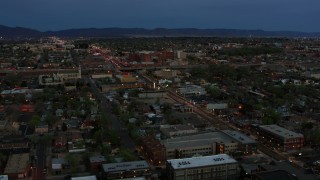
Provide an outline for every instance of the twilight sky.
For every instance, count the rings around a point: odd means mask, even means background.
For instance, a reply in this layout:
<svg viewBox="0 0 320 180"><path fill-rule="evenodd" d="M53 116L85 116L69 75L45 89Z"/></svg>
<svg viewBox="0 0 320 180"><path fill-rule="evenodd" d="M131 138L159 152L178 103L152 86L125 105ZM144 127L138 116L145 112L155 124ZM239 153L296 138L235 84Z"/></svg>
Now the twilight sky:
<svg viewBox="0 0 320 180"><path fill-rule="evenodd" d="M47 30L57 30L73 28L88 28L93 27L97 28L108 27L128 27L155 28L159 27L168 28L223 28L246 29L281 30L287 30L311 32L320 32L320 0L0 0L0 25L27 27L44 31Z"/></svg>

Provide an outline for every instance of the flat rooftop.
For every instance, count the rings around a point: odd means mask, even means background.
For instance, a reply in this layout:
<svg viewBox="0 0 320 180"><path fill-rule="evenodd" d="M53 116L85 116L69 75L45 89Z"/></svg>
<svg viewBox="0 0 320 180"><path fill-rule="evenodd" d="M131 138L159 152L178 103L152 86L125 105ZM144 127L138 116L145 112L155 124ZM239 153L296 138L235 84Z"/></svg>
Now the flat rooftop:
<svg viewBox="0 0 320 180"><path fill-rule="evenodd" d="M89 158L90 162L90 163L94 163L105 162L106 161L105 157L101 155L96 155L98 156L92 156Z"/></svg>
<svg viewBox="0 0 320 180"><path fill-rule="evenodd" d="M184 131L191 130L196 130L196 129L193 125L185 124L178 124L176 125L161 125L160 127L161 131L163 131L167 133L174 132Z"/></svg>
<svg viewBox="0 0 320 180"><path fill-rule="evenodd" d="M221 132L215 131L217 132L212 132L199 134L186 136L177 137L169 139L163 140L160 142L168 149L172 149L183 148L201 146L210 146L214 143L226 143L224 144L232 143L236 143L236 141L232 138L225 134Z"/></svg>
<svg viewBox="0 0 320 180"><path fill-rule="evenodd" d="M260 128L273 134L284 138L285 139L292 138L296 138L303 137L303 135L289 130L274 124L272 125L263 125L259 126Z"/></svg>
<svg viewBox="0 0 320 180"><path fill-rule="evenodd" d="M116 179L119 180L146 180L146 178L144 177L135 177L133 178L128 178Z"/></svg>
<svg viewBox="0 0 320 180"><path fill-rule="evenodd" d="M8 174L19 173L25 172L29 163L29 153L23 153L21 154L12 154L9 158L6 166L4 172L4 174Z"/></svg>
<svg viewBox="0 0 320 180"><path fill-rule="evenodd" d="M256 141L249 136L246 135L238 131L232 130L224 130L221 132L223 132L231 137L237 141L242 143L243 144L252 144L257 143Z"/></svg>
<svg viewBox="0 0 320 180"><path fill-rule="evenodd" d="M97 180L96 176L84 176L82 177L72 177L71 180Z"/></svg>
<svg viewBox="0 0 320 180"><path fill-rule="evenodd" d="M276 171L272 171L260 172L255 175L257 176L262 180L271 180L269 179L276 180L297 180L297 177L294 176L288 172L283 170L274 170Z"/></svg>
<svg viewBox="0 0 320 180"><path fill-rule="evenodd" d="M230 164L237 163L237 161L228 155L226 154L220 154L218 155L207 156L199 157L188 158L180 159L175 159L167 160L167 162L171 165L173 169L187 169L201 167L219 165L226 164Z"/></svg>
<svg viewBox="0 0 320 180"><path fill-rule="evenodd" d="M134 161L130 162L114 163L102 164L104 172L108 173L109 172L126 171L141 169L149 169L150 167L146 160L142 160L144 161Z"/></svg>

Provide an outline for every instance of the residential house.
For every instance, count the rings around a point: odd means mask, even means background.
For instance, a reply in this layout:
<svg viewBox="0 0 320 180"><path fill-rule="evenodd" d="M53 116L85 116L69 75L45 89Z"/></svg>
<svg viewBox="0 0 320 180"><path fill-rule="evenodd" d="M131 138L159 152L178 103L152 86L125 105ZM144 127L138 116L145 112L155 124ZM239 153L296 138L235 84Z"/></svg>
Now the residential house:
<svg viewBox="0 0 320 180"><path fill-rule="evenodd" d="M60 173L63 169L64 165L68 164L67 163L67 161L66 161L62 158L52 158L51 163L51 167L52 173Z"/></svg>
<svg viewBox="0 0 320 180"><path fill-rule="evenodd" d="M149 113L145 114L145 115L147 122L151 122L153 124L161 124L163 122L164 118L162 115L157 115L152 113Z"/></svg>
<svg viewBox="0 0 320 180"><path fill-rule="evenodd" d="M53 141L52 150L52 151L57 152L66 151L67 149L67 145L68 141L66 136L61 134L56 136L55 136Z"/></svg>
<svg viewBox="0 0 320 180"><path fill-rule="evenodd" d="M79 132L72 132L70 136L69 135L68 144L68 148L69 152L80 152L85 151L85 143L81 133Z"/></svg>
<svg viewBox="0 0 320 180"><path fill-rule="evenodd" d="M66 124L66 125L68 129L73 128L78 128L80 125L80 121L77 119L70 119L72 120L67 120L63 122Z"/></svg>
<svg viewBox="0 0 320 180"><path fill-rule="evenodd" d="M41 134L48 133L49 129L48 123L43 121L39 121L41 122L36 126L35 131L36 133Z"/></svg>
<svg viewBox="0 0 320 180"><path fill-rule="evenodd" d="M55 112L56 116L58 117L62 117L64 112L62 109L57 109Z"/></svg>

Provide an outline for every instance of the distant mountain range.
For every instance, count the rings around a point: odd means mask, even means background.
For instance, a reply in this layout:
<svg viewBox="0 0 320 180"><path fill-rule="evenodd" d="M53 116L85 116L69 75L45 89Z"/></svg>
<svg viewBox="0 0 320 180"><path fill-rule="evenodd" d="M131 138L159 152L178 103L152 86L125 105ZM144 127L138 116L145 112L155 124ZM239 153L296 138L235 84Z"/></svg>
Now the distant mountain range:
<svg viewBox="0 0 320 180"><path fill-rule="evenodd" d="M43 32L32 29L20 27L12 27L4 26L0 25L0 37L5 38L13 39L36 38L52 36L65 37L84 37L89 38L91 37L95 38L102 37L208 37L206 36L215 37L280 37L320 37L320 32L310 33L294 31L275 31L253 30L229 29L207 29L185 28L176 29L158 28L154 29L134 28L93 28L71 29L56 31L49 31Z"/></svg>

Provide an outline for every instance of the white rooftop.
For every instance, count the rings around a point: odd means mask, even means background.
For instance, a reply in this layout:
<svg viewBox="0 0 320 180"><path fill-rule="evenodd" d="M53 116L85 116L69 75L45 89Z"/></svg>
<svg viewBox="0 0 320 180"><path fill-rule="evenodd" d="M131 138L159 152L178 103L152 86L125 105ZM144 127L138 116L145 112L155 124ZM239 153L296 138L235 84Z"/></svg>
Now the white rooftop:
<svg viewBox="0 0 320 180"><path fill-rule="evenodd" d="M296 138L303 137L303 135L299 133L294 132L284 128L274 124L272 125L264 125L258 126L261 128L273 134L283 137L285 139L292 138Z"/></svg>
<svg viewBox="0 0 320 180"><path fill-rule="evenodd" d="M104 173L105 172L111 172L124 171L131 170L142 169L146 169L150 168L149 164L144 160L140 161L125 162L117 163L110 163L101 165L103 166Z"/></svg>
<svg viewBox="0 0 320 180"><path fill-rule="evenodd" d="M102 162L106 161L105 157L101 155L96 155L98 156L91 156L89 159L91 164L92 163L99 162L97 163Z"/></svg>
<svg viewBox="0 0 320 180"><path fill-rule="evenodd" d="M121 178L121 180L146 180L146 178L144 177L136 177L132 178ZM120 180L119 178L118 180Z"/></svg>
<svg viewBox="0 0 320 180"><path fill-rule="evenodd" d="M96 176L84 176L82 177L72 177L71 180L97 180Z"/></svg>
<svg viewBox="0 0 320 180"><path fill-rule="evenodd" d="M0 180L9 180L8 177L8 175L0 175Z"/></svg>
<svg viewBox="0 0 320 180"><path fill-rule="evenodd" d="M171 164L172 168L175 169L186 169L200 167L217 165L226 164L230 164L237 163L237 161L228 155L226 154L221 154L217 155L207 156L200 157L196 157L180 159L175 159L167 160L168 163Z"/></svg>

